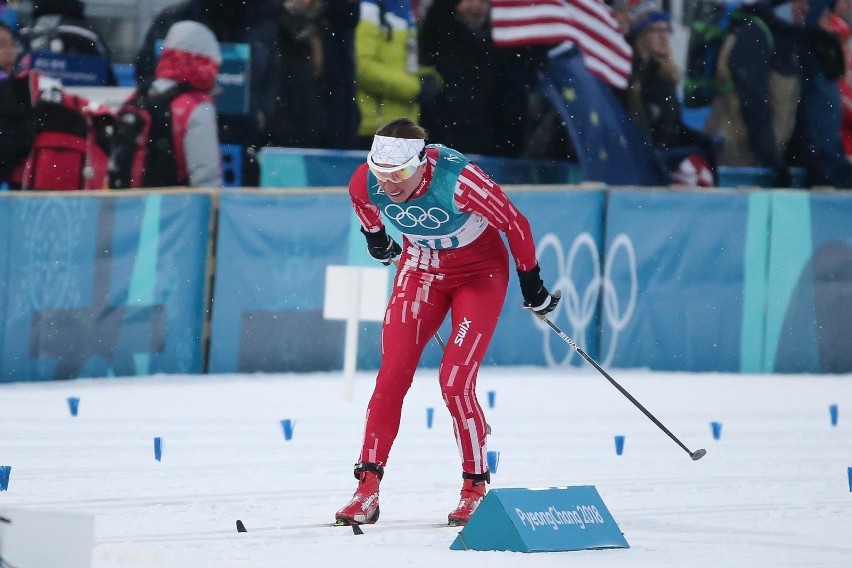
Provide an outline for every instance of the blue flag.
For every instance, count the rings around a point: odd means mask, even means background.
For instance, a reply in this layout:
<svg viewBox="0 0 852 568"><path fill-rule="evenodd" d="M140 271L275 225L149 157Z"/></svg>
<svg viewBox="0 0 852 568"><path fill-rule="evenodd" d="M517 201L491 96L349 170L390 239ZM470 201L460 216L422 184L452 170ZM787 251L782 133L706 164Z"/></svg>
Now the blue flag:
<svg viewBox="0 0 852 568"><path fill-rule="evenodd" d="M600 182L612 185L665 186L670 182L668 174L656 156L652 144L643 136L609 87L588 71L578 48L572 48L553 51L543 74L542 83L547 96L557 109L566 125L578 158L584 180Z"/></svg>

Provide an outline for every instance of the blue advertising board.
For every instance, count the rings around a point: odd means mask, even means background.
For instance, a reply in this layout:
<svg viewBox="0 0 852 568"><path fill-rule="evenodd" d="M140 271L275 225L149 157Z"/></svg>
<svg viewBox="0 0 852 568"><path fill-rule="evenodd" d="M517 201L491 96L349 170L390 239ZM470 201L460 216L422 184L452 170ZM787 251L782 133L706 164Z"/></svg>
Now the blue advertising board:
<svg viewBox="0 0 852 568"><path fill-rule="evenodd" d="M318 371L342 368L344 323L323 320L323 308L326 265L346 265L350 219L354 214L347 195L342 192L280 193L241 190L221 192L220 198L217 251L215 299L212 317L209 371L213 373L250 372Z"/></svg>
<svg viewBox="0 0 852 568"><path fill-rule="evenodd" d="M603 365L629 368L644 367L659 370L738 372L741 366L741 337L745 308L746 278L746 258L749 228L761 225L750 221L750 200L748 194L731 191L692 191L674 192L662 190L635 191L625 189L610 192L608 200L601 328L602 342L599 362ZM762 231L765 236L768 219L764 208L756 208L763 217Z"/></svg>
<svg viewBox="0 0 852 568"><path fill-rule="evenodd" d="M250 99L251 71L251 54L250 45L241 43L221 43L222 61L216 82L219 92L215 98L217 112L223 114L230 114L243 115L249 113Z"/></svg>
<svg viewBox="0 0 852 568"><path fill-rule="evenodd" d="M80 55L69 55L49 53L36 53L26 55L31 61L31 68L39 70L50 76L60 80L66 86L107 86L107 74L109 67L109 60L103 57Z"/></svg>
<svg viewBox="0 0 852 568"><path fill-rule="evenodd" d="M4 250L0 273L0 306L4 315L0 332L0 381L30 381L105 376L203 372L204 315L206 308L206 266L211 208L209 194L176 193L139 195L109 194L27 198L14 193L0 196L0 249Z"/></svg>

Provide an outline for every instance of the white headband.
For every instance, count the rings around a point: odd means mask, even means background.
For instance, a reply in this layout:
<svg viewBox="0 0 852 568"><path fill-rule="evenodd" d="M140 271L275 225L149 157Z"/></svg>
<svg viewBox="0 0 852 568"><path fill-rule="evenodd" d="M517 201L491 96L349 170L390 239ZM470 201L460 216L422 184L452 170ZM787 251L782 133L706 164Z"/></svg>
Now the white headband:
<svg viewBox="0 0 852 568"><path fill-rule="evenodd" d="M376 164L385 164L395 166L404 164L410 160L415 156L419 156L425 147L425 140L421 139L409 139L375 135L372 144L368 159Z"/></svg>

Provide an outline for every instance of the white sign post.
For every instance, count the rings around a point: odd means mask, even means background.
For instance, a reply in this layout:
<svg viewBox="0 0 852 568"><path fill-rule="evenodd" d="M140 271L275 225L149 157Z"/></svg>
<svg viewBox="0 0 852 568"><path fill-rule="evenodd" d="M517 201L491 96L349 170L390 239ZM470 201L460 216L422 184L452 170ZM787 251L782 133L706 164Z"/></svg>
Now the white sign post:
<svg viewBox="0 0 852 568"><path fill-rule="evenodd" d="M343 371L344 375L346 400L352 400L354 388L354 376L357 364L359 321L383 321L388 299L388 270L381 268L328 265L326 271L326 275L323 317L328 320L344 320L346 324Z"/></svg>

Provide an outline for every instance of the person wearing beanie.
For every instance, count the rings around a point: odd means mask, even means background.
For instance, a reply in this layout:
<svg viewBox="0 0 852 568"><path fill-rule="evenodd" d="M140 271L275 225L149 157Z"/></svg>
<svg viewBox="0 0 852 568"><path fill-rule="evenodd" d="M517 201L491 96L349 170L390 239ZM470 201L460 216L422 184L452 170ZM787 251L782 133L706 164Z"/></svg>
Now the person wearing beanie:
<svg viewBox="0 0 852 568"><path fill-rule="evenodd" d="M187 20L199 22L211 30L219 43L248 44L250 54L249 71L246 75L248 96L247 112L243 114L218 112L219 139L222 144L239 145L243 151L242 186L253 186L259 183L259 169L255 147L266 143L269 119L274 113L281 82L281 59L278 35L278 21L283 8L282 0L182 0L165 8L157 14L148 30L136 56L135 65L138 85L143 88L155 80L156 46L175 22Z"/></svg>
<svg viewBox="0 0 852 568"><path fill-rule="evenodd" d="M220 187L222 183L216 108L211 94L216 85L216 79L222 59L219 43L211 30L202 24L192 21L180 21L171 26L163 42L163 49L154 73L155 78L148 91L149 96L156 96L168 92L177 85L184 85L189 89L171 100L172 136L175 159L178 169L177 178L181 184L196 187Z"/></svg>
<svg viewBox="0 0 852 568"><path fill-rule="evenodd" d="M673 56L670 40L671 28L669 15L663 11L653 2L649 0L636 6L631 12L628 37L633 49L633 66L627 98L632 119L639 125L653 145L657 153L675 180L686 185L711 186L715 184L715 151L712 139L704 133L692 130L684 123L677 93L680 72Z"/></svg>
<svg viewBox="0 0 852 568"><path fill-rule="evenodd" d="M4 22L0 20L0 80L5 79L12 75L17 58L17 42L13 30Z"/></svg>
<svg viewBox="0 0 852 568"><path fill-rule="evenodd" d="M628 27L628 38L633 40L649 27L656 24L663 25L670 33L671 29L671 20L669 15L664 11L652 0L646 0L634 6L629 10Z"/></svg>
<svg viewBox="0 0 852 568"><path fill-rule="evenodd" d="M170 27L165 37L152 84L142 86L128 98L117 114L117 126L110 162L110 188L125 189L140 187L170 187L174 186L221 187L221 168L216 109L212 96L222 59L219 43L208 28L196 21L179 21Z"/></svg>

